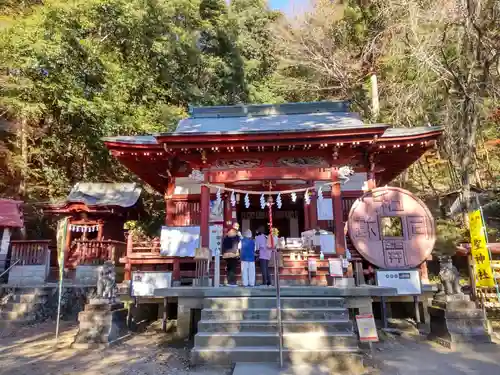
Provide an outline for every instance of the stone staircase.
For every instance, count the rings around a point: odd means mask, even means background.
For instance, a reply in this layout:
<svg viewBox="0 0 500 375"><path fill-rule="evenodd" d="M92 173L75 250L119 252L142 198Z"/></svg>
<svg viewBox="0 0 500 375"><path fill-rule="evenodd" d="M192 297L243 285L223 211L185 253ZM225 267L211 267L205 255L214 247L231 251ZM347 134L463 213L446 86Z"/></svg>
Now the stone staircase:
<svg viewBox="0 0 500 375"><path fill-rule="evenodd" d="M5 288L0 299L0 322L7 323L28 323L37 321L43 318L45 307L53 292L51 288L35 287L37 288Z"/></svg>
<svg viewBox="0 0 500 375"><path fill-rule="evenodd" d="M208 362L223 364L241 362L279 362L279 343L276 302L276 298L271 296L255 296L235 297L223 297L205 298L192 353L192 363L197 364ZM294 363L303 362L327 362L337 369L352 366L354 362L359 364L361 359L357 336L353 330L353 325L343 298L335 297L296 297L284 296L282 300L282 319L284 351L284 360Z"/></svg>

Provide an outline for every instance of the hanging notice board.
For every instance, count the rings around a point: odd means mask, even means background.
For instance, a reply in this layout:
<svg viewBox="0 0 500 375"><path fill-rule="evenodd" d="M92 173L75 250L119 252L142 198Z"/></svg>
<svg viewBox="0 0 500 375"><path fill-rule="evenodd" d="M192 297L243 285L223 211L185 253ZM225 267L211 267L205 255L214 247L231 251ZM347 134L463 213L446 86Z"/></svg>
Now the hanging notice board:
<svg viewBox="0 0 500 375"><path fill-rule="evenodd" d="M160 271L158 272L154 271L148 272L136 271L132 272L131 293L131 297L150 297L154 296L154 290L162 288L171 288L172 274L173 273Z"/></svg>
<svg viewBox="0 0 500 375"><path fill-rule="evenodd" d="M161 250L161 255L183 257L194 257L196 248L200 246L199 242L200 236L200 226L182 227L175 227L163 226L161 232L160 240Z"/></svg>
<svg viewBox="0 0 500 375"><path fill-rule="evenodd" d="M183 257L194 257L196 249L200 247L200 226L182 227L174 227L162 226L160 241L161 247L161 255ZM220 224L212 224L209 228L209 247L213 255L220 254L223 232L223 226Z"/></svg>

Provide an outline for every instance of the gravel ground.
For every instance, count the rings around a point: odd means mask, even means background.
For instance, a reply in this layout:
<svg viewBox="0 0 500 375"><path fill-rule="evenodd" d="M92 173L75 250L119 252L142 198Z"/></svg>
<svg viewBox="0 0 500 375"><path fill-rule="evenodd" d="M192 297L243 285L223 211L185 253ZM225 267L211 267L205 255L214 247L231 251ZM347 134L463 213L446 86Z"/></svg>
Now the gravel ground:
<svg viewBox="0 0 500 375"><path fill-rule="evenodd" d="M426 340L424 336L411 334L400 336L385 337L383 342L375 344L372 357L376 370L372 370L369 375L393 375L471 375L500 374L500 347L499 343L477 345L472 349L464 349L457 351L451 351L435 343Z"/></svg>
<svg viewBox="0 0 500 375"><path fill-rule="evenodd" d="M145 332L134 336L121 344L101 350L75 349L69 347L77 330L76 324L63 323L59 343L55 343L55 323L44 323L33 326L28 326L20 328L6 328L0 329L0 375L47 375L51 374L64 375L68 374L95 375L103 374L112 375L228 375L232 372L231 368L189 367L189 343L171 341L171 335L165 334L158 330L158 326L153 326Z"/></svg>

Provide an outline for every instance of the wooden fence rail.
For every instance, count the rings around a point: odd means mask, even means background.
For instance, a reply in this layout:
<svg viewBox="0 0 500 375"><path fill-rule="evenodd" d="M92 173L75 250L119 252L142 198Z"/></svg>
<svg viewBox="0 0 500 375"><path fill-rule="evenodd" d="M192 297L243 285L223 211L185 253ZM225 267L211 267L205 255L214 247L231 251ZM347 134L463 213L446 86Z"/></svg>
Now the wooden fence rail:
<svg viewBox="0 0 500 375"><path fill-rule="evenodd" d="M100 241L92 240L76 240L73 246L76 246L76 250L75 254L77 258L76 263L78 265L85 265L102 264L106 261L110 260L115 264L119 264L119 259L125 255L126 251L126 243L112 240L104 240Z"/></svg>
<svg viewBox="0 0 500 375"><path fill-rule="evenodd" d="M48 256L50 240L12 240L11 243L11 263L20 260L19 265L45 265L49 260Z"/></svg>

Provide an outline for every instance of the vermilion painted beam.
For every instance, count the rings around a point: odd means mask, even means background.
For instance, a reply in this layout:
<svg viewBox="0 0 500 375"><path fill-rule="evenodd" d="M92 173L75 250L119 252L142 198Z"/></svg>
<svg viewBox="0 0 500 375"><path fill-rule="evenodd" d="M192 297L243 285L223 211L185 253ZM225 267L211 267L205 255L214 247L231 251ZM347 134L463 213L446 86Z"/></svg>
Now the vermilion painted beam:
<svg viewBox="0 0 500 375"><path fill-rule="evenodd" d="M229 183L239 181L243 181L269 179L273 180L278 179L282 180L287 179L310 180L331 180L331 173L330 168L291 168L269 167L264 167L256 169L221 171L209 171L209 183Z"/></svg>
<svg viewBox="0 0 500 375"><path fill-rule="evenodd" d="M355 136L349 135L345 135L332 138L315 138L308 139L300 137L294 140L281 140L279 136L275 136L273 140L253 140L227 140L223 139L198 141L197 140L187 141L180 143L167 143L168 150L183 149L181 148L190 149L219 147L219 149L229 147L238 148L244 146L253 147L264 147L281 146L296 145L296 146L325 144L334 145L338 143L363 142L367 143L373 140L373 135L359 135Z"/></svg>

